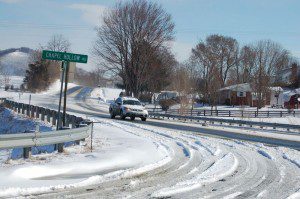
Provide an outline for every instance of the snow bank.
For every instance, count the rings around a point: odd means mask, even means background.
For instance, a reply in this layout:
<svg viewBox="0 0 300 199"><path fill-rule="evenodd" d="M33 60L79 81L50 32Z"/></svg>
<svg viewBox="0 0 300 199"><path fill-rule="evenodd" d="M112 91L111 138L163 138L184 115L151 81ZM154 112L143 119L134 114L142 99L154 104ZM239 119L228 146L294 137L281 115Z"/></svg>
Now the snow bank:
<svg viewBox="0 0 300 199"><path fill-rule="evenodd" d="M104 102L108 103L119 97L119 94L125 90L114 88L95 88L91 93L91 98L99 99Z"/></svg>
<svg viewBox="0 0 300 199"><path fill-rule="evenodd" d="M23 115L16 114L12 111L8 109L2 108L0 108L0 134L6 134L21 133L28 132L32 130L35 130L37 125L41 126L40 127L40 131L43 132L47 131L51 131L52 129L51 125L37 120L33 120ZM13 158L14 159L22 157L22 153L23 153L22 149L18 148L11 150L0 150L0 164L4 162L9 158ZM41 147L33 147L32 150L32 154L36 154L42 151L43 152L49 152L53 151L54 147L48 146L43 146Z"/></svg>
<svg viewBox="0 0 300 199"><path fill-rule="evenodd" d="M0 197L10 197L50 192L63 189L81 187L96 184L114 179L125 178L129 178L133 176L139 175L160 167L166 164L172 160L169 149L164 145L146 137L137 136L134 129L129 127L125 131L110 120L102 119L100 124L95 124L94 132L93 145L94 149L92 153L88 150L86 145L76 146L65 149L65 153L61 154L56 153L44 155L46 154L35 155L34 160L26 160L26 164L19 163L14 165L12 168L9 163L0 169L0 179L8 179L5 181L0 181Z"/></svg>
<svg viewBox="0 0 300 199"><path fill-rule="evenodd" d="M300 197L300 191L297 192L289 196L287 199L299 199Z"/></svg>
<svg viewBox="0 0 300 199"><path fill-rule="evenodd" d="M56 81L52 83L49 87L47 91L44 91L40 93L42 94L52 95L59 94L61 86L61 84L60 80L56 80ZM76 84L72 83L68 83L68 89L70 89L76 86L79 86Z"/></svg>
<svg viewBox="0 0 300 199"><path fill-rule="evenodd" d="M7 134L20 133L27 132L31 130L35 130L36 126L39 125L41 131L51 131L52 129L50 125L36 120L32 120L28 118L25 116L17 114L10 110L5 108L0 108L0 134Z"/></svg>

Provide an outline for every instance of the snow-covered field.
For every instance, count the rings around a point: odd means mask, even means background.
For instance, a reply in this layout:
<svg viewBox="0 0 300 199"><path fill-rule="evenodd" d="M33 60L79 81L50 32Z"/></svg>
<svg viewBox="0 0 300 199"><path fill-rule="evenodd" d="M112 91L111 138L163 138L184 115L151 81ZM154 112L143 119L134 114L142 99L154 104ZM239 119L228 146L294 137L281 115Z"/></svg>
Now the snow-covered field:
<svg viewBox="0 0 300 199"><path fill-rule="evenodd" d="M300 198L300 152L286 147L271 146L257 142L250 142L233 139L222 139L218 136L207 136L208 132L218 131L222 133L239 132L259 134L272 137L275 133L261 129L257 130L227 128L220 126L214 126L202 127L198 124L169 121L150 120L145 123L138 120L134 122L108 119L108 103L99 103L92 90L92 98L81 98L83 94L89 94L89 90L81 92L84 88L78 91L70 92L68 100L68 111L79 116L86 117L96 122L93 137L93 152L90 151L90 139L82 142L80 146L68 147L63 154L44 154L36 155L27 160L12 160L1 165L0 172L0 184L0 197L33 196L50 198L72 197L89 198L162 198L166 197L187 198ZM57 95L49 94L37 94L32 96L32 104L56 108L58 100ZM102 93L104 101L113 98L118 91L111 92ZM300 139L298 135L281 135L281 138ZM27 97L25 93L19 101L27 102ZM8 93L0 93L4 95Z"/></svg>
<svg viewBox="0 0 300 199"><path fill-rule="evenodd" d="M20 88L20 86L23 82L24 77L20 76L9 76L9 85L13 85L16 88ZM4 82L2 82L0 81L0 88L4 88ZM3 80L5 79L5 76L1 75L0 76L0 80Z"/></svg>

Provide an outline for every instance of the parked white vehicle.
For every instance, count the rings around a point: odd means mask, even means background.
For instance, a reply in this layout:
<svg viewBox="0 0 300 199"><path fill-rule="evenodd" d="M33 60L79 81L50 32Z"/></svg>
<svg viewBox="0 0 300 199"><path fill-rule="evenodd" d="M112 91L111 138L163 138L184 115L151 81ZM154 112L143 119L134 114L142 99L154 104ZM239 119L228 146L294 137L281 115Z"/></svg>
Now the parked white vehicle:
<svg viewBox="0 0 300 199"><path fill-rule="evenodd" d="M146 121L146 120L148 116L148 112L138 99L131 97L120 97L116 99L115 102L111 103L109 108L109 112L112 119L116 116L120 115L121 119L125 119L126 117L130 117L131 120L133 120L137 117L140 117L142 121Z"/></svg>

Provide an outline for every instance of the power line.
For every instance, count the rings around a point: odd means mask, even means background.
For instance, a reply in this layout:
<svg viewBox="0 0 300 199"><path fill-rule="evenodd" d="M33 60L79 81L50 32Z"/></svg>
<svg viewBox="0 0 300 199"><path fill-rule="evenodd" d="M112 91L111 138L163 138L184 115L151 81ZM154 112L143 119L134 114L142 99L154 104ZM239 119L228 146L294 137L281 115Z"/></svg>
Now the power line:
<svg viewBox="0 0 300 199"><path fill-rule="evenodd" d="M193 28L184 28L180 29L176 29L175 32L179 34L190 34L209 33L214 32L218 33L219 32L223 32L237 34L251 35L252 34L275 34L286 35L290 35L299 36L300 32L292 31L266 31L254 30L250 30L222 29L204 29L196 30ZM47 24L25 23L17 23L6 21L0 21L0 29L11 28L28 28L33 29L31 28L40 29L58 29L77 30L93 30L97 27L95 26L89 26L65 24Z"/></svg>

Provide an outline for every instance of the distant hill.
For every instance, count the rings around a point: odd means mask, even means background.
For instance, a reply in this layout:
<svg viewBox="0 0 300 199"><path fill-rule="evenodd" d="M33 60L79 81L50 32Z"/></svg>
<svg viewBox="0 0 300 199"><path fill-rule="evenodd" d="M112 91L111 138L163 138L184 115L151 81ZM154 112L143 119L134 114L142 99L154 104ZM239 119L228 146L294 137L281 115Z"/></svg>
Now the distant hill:
<svg viewBox="0 0 300 199"><path fill-rule="evenodd" d="M23 47L19 48L13 48L2 50L0 50L0 60L5 72L9 74L10 75L21 76L25 76L25 71L27 70L28 66L29 57L30 55L33 51L32 49L26 47Z"/></svg>

